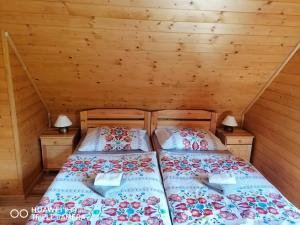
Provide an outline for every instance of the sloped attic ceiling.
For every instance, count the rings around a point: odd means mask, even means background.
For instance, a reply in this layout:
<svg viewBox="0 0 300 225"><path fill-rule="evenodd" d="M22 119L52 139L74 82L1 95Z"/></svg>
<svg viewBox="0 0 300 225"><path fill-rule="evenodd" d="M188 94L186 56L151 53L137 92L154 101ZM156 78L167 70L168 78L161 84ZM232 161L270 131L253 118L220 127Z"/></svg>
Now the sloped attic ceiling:
<svg viewBox="0 0 300 225"><path fill-rule="evenodd" d="M219 112L231 110L238 116L249 103L300 40L300 0L277 0L273 1L257 0L134 0L15 0L0 0L0 28L9 32L23 58L51 112L55 114L61 112L75 113L83 109L99 107L112 108L141 108L150 110L168 108L202 108L215 110Z"/></svg>

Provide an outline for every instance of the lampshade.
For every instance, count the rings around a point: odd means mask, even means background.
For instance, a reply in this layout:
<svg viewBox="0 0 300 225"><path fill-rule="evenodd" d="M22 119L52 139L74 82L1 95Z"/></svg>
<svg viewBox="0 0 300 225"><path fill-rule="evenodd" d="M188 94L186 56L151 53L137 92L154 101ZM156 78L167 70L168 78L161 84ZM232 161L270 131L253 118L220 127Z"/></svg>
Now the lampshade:
<svg viewBox="0 0 300 225"><path fill-rule="evenodd" d="M72 125L72 123L69 118L65 115L59 115L54 125L56 127L60 127L58 128L63 127L67 127Z"/></svg>
<svg viewBox="0 0 300 225"><path fill-rule="evenodd" d="M229 115L228 114L224 120L223 120L222 124L226 126L235 127L239 126L238 125L236 120L234 116Z"/></svg>

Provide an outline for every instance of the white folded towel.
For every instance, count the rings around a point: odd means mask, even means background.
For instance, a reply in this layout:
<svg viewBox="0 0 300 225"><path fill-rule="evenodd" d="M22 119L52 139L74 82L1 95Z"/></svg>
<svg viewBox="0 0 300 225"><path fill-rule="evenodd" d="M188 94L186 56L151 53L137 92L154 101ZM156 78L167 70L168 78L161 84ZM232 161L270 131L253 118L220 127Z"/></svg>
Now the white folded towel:
<svg viewBox="0 0 300 225"><path fill-rule="evenodd" d="M209 182L209 183L218 184L236 184L236 180L234 175L230 174L226 174L224 173L222 174L212 174L208 176Z"/></svg>
<svg viewBox="0 0 300 225"><path fill-rule="evenodd" d="M123 173L98 173L96 177L94 183L95 186L108 186L113 187L120 186L121 184Z"/></svg>

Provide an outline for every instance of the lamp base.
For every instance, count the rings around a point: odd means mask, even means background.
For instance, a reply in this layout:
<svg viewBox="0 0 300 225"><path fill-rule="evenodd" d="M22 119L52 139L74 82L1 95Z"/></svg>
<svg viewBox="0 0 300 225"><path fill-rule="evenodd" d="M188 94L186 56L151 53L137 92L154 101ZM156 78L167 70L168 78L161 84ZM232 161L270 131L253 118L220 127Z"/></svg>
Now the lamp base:
<svg viewBox="0 0 300 225"><path fill-rule="evenodd" d="M234 128L234 127L224 125L224 131L229 132L233 132Z"/></svg>
<svg viewBox="0 0 300 225"><path fill-rule="evenodd" d="M69 128L67 127L62 127L58 129L59 133L64 134L68 133Z"/></svg>

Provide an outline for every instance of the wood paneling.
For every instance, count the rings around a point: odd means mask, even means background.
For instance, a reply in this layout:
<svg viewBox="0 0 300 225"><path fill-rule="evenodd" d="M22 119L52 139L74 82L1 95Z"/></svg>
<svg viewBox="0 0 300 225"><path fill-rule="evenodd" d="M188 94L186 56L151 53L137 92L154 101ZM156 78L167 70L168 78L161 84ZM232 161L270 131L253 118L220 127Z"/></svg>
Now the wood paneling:
<svg viewBox="0 0 300 225"><path fill-rule="evenodd" d="M68 0L64 1L56 0L47 1L37 0L14 0L10 1L0 0L0 26L10 32L52 114L53 121L59 113L69 114L75 126L79 126L79 112L88 108L138 108L147 110L170 109L197 109L201 108L214 110L220 113L229 109L239 117L241 113L300 39L300 2L296 0L215 0L211 1L201 0L184 1L174 0L159 1L133 0Z"/></svg>
<svg viewBox="0 0 300 225"><path fill-rule="evenodd" d="M1 92L0 94L1 102L0 116L1 120L0 131L1 136L0 143L1 143L0 158L1 171L7 171L1 174L0 179L0 195L5 194L21 195L25 194L30 190L31 186L38 177L42 170L39 138L40 132L48 127L48 114L44 105L27 75L27 72L13 44L7 36L3 33L3 47L5 48L4 55L1 55L0 73L1 77ZM6 65L7 73L4 73L3 66Z"/></svg>
<svg viewBox="0 0 300 225"><path fill-rule="evenodd" d="M23 67L14 50L10 44L10 56L11 68L14 90L15 101L17 118L17 122L19 134L21 161L22 174L23 188L25 192L30 188L33 183L42 171L41 152L39 138L42 131L48 127L48 113L44 105L31 82L30 81Z"/></svg>
<svg viewBox="0 0 300 225"><path fill-rule="evenodd" d="M14 141L11 112L9 99L7 77L5 72L4 61L4 55L3 46L5 42L1 36L0 51L0 113L0 167L0 171L2 171L0 177L0 195L6 194L10 194L17 195L22 194L22 187L21 180L19 177L17 167L16 153ZM7 52L8 47L7 42L5 47Z"/></svg>
<svg viewBox="0 0 300 225"><path fill-rule="evenodd" d="M299 138L300 122L300 68L300 49L292 58L270 85L251 108L245 116L245 127L254 134L256 139L254 148L253 163L267 178L287 196L287 198L300 208L300 198L299 194L300 182L300 155L299 148L300 142Z"/></svg>

